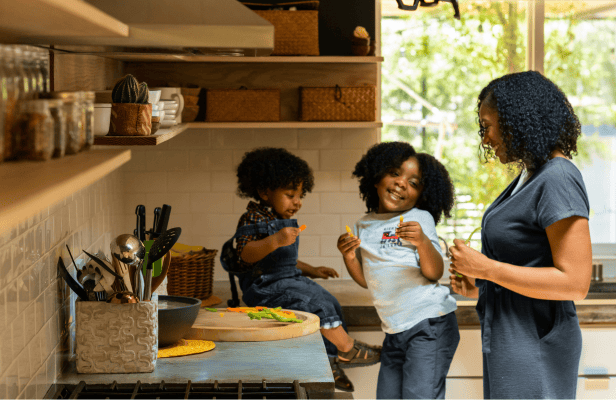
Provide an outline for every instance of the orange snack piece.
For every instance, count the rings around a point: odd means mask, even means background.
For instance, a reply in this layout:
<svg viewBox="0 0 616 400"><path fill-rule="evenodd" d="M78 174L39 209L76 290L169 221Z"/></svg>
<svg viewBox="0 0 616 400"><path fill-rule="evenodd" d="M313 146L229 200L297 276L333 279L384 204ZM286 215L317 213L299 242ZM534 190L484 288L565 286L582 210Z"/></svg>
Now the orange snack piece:
<svg viewBox="0 0 616 400"><path fill-rule="evenodd" d="M299 230L300 232L306 229L306 225L301 225L299 228Z"/></svg>

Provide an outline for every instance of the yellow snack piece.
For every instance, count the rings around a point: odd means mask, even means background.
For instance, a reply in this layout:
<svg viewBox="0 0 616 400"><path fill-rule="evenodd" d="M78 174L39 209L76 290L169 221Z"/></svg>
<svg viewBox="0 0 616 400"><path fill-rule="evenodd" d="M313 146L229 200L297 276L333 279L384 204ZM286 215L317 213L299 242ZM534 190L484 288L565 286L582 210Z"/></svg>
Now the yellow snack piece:
<svg viewBox="0 0 616 400"><path fill-rule="evenodd" d="M351 237L353 237L354 236L351 229L347 224L346 226L346 230Z"/></svg>
<svg viewBox="0 0 616 400"><path fill-rule="evenodd" d="M400 219L400 223L404 222L403 221L403 217L401 214Z"/></svg>
<svg viewBox="0 0 616 400"><path fill-rule="evenodd" d="M158 358L163 358L172 357L195 354L206 352L211 350L215 348L215 343L211 341L199 340L193 340L181 339L179 342L167 347L158 350Z"/></svg>
<svg viewBox="0 0 616 400"><path fill-rule="evenodd" d="M224 313L220 313L220 316L223 317L224 315Z"/></svg>

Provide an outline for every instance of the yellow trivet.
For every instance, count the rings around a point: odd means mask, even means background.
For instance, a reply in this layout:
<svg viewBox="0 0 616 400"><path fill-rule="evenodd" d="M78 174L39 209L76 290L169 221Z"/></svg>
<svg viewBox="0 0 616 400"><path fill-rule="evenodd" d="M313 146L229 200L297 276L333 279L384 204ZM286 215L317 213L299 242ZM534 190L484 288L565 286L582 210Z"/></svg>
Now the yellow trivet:
<svg viewBox="0 0 616 400"><path fill-rule="evenodd" d="M173 345L158 350L158 358L162 358L173 357L196 354L202 353L211 350L215 348L215 343L211 341L201 340L192 340L182 339Z"/></svg>

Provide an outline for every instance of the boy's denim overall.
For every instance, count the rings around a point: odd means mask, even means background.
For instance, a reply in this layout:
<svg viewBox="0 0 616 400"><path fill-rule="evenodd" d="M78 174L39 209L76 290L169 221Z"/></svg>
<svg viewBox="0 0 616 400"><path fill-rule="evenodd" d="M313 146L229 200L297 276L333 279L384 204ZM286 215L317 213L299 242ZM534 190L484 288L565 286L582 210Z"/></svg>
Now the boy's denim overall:
<svg viewBox="0 0 616 400"><path fill-rule="evenodd" d="M297 268L299 236L294 244L279 248L257 263L252 272L238 276L241 290L243 294L242 298L245 304L250 307L258 306L275 307L310 312L320 317L321 328L327 323L333 324L340 321L346 332L346 325L343 318L341 307L337 299L326 290L309 278L302 276L302 271ZM234 239L243 235L265 234L269 236L286 227L298 227L297 220L293 219L278 219L273 221L241 226L235 234L224 246L233 246ZM333 357L337 355L337 348L330 341L323 337L328 356ZM221 256L221 261L224 265L225 261Z"/></svg>

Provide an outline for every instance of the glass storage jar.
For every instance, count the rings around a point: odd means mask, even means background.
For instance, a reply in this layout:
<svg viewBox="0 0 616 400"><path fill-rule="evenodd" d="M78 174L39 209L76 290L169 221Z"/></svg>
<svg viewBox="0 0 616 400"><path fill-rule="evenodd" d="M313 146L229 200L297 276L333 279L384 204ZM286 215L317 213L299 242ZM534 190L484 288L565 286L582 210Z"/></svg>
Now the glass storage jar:
<svg viewBox="0 0 616 400"><path fill-rule="evenodd" d="M66 146L66 121L64 108L64 104L62 100L56 99L58 100L49 100L49 109L54 123L53 134L54 149L53 154L53 158L59 158L65 156Z"/></svg>
<svg viewBox="0 0 616 400"><path fill-rule="evenodd" d="M16 144L17 154L19 159L24 159L40 161L45 161L51 159L54 148L53 132L54 126L54 122L49 109L49 101L42 99L25 101L20 103L20 111L17 123L14 127L16 131L14 137L19 138Z"/></svg>

